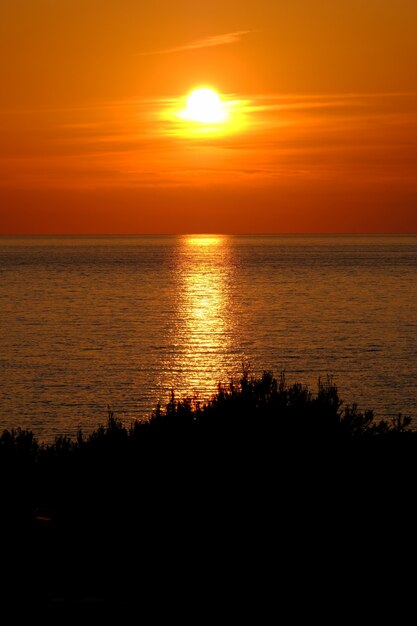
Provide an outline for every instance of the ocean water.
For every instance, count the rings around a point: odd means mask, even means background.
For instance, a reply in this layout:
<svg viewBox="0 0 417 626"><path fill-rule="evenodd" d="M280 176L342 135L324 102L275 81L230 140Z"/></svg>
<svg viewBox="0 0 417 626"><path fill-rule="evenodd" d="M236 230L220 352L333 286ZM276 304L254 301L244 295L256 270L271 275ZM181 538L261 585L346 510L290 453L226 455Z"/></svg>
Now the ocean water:
<svg viewBox="0 0 417 626"><path fill-rule="evenodd" d="M315 389L318 378L332 375L344 402L374 409L377 416L388 417L400 412L417 418L417 236L264 236L188 235L181 236L43 237L0 237L0 429L16 427L28 428L45 441L59 434L74 435L80 427L87 433L106 420L108 406L126 422L149 415L158 402L165 403L172 388L179 396L197 393L203 399L212 396L218 383L240 375L243 363L249 363L254 373L272 369L277 376L284 370L289 382L303 382Z"/></svg>

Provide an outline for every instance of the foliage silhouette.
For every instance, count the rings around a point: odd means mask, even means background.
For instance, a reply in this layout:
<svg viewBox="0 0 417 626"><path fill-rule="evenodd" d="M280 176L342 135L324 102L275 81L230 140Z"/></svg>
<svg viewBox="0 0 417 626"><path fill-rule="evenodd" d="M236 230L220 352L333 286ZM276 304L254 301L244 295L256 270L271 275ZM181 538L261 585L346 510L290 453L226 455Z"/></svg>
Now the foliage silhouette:
<svg viewBox="0 0 417 626"><path fill-rule="evenodd" d="M165 407L158 405L149 419L126 426L108 408L108 421L86 436L80 431L74 439L61 435L51 444L38 444L32 433L18 429L4 432L0 438L0 467L3 475L2 520L8 537L15 533L27 539L19 544L21 562L37 563L38 577L26 580L26 589L48 599L67 593L79 597L96 594L108 598L134 592L138 585L145 589L154 576L175 577L175 564L197 550L201 562L213 564L228 555L228 566L246 571L241 550L243 540L247 554L253 554L280 529L281 537L303 537L306 531L299 523L314 511L323 521L340 506L346 518L354 509L364 511L373 503L399 502L417 476L417 440L409 419L400 415L392 421L376 420L372 411L360 411L355 404L343 406L332 378L318 381L316 394L303 384L288 384L284 372L277 380L269 370L257 377L245 369L240 379L219 386L212 399L204 403L193 397L177 398L173 391ZM129 579L126 561L131 559L137 575ZM197 565L189 561L190 572ZM271 550L267 542L261 550ZM118 571L117 581L110 573ZM70 574L76 568L77 578Z"/></svg>

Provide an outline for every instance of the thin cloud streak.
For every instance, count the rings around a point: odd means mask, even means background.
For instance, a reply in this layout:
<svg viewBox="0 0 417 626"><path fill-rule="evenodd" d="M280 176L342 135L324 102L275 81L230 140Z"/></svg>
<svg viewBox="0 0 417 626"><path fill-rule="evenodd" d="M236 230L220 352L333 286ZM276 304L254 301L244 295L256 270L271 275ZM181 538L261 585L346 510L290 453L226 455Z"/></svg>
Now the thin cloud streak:
<svg viewBox="0 0 417 626"><path fill-rule="evenodd" d="M242 37L249 34L258 31L248 30L241 31L238 31L217 35L205 37L201 39L195 40L182 45L164 49L153 51L143 52L137 53L137 56L142 56L161 55L206 48L238 43Z"/></svg>

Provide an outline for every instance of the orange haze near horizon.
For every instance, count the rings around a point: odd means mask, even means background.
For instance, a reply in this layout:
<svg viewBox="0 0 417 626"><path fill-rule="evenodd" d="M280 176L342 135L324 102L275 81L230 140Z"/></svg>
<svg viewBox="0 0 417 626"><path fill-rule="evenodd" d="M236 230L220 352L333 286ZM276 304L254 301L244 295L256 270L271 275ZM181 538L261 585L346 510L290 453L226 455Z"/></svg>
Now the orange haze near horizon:
<svg viewBox="0 0 417 626"><path fill-rule="evenodd" d="M214 1L204 7L188 1L148 0L17 0L3 2L0 13L0 234L105 233L184 233L417 232L417 3L413 0L320 0L293 0L289 3L244 0ZM227 112L226 121L211 125L185 119L179 115L190 91L206 85L218 93Z"/></svg>

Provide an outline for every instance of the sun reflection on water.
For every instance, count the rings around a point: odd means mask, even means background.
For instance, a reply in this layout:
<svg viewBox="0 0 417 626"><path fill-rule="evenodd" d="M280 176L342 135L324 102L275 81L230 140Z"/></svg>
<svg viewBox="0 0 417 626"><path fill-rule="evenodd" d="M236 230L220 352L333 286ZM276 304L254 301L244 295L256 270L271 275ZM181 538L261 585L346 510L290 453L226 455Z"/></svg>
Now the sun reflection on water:
<svg viewBox="0 0 417 626"><path fill-rule="evenodd" d="M169 381L161 382L161 388L169 386L180 396L197 393L203 399L209 397L214 393L219 380L227 380L236 368L235 324L232 312L232 304L233 268L228 237L223 235L189 235L181 238L175 265L175 278L177 283L178 305L171 331L174 359L162 369L169 372Z"/></svg>
<svg viewBox="0 0 417 626"><path fill-rule="evenodd" d="M191 255L187 255L191 262L183 273L184 288L183 297L183 308L188 340L197 353L207 357L207 352L212 353L217 351L223 342L228 339L226 310L227 306L227 290L223 286L227 279L227 254L222 237L195 237L186 239L186 246L191 249Z"/></svg>

